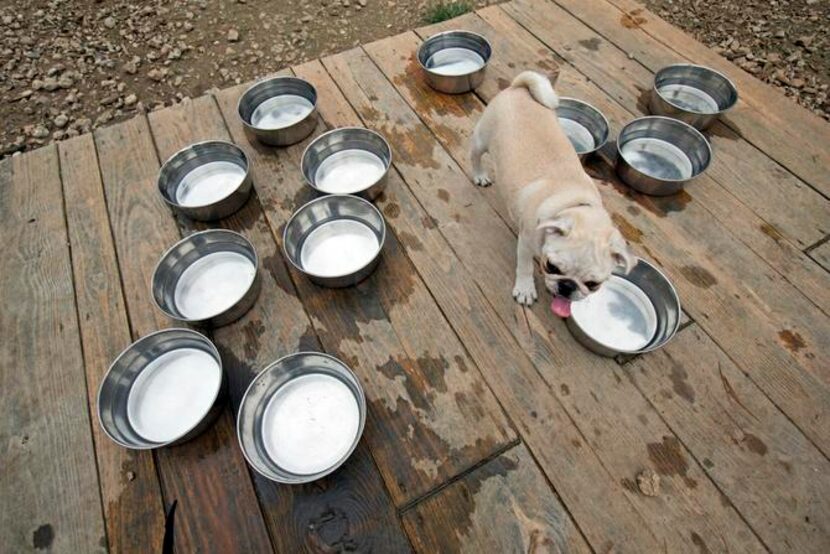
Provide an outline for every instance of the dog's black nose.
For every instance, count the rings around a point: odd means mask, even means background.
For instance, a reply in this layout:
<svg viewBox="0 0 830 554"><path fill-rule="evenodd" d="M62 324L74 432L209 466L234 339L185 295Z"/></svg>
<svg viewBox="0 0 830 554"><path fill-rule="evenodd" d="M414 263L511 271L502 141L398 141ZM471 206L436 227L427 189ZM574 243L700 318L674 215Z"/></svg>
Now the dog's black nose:
<svg viewBox="0 0 830 554"><path fill-rule="evenodd" d="M558 283L558 290L559 294L563 296L568 297L574 293L578 288L576 284L573 280L565 279L567 280L560 280Z"/></svg>

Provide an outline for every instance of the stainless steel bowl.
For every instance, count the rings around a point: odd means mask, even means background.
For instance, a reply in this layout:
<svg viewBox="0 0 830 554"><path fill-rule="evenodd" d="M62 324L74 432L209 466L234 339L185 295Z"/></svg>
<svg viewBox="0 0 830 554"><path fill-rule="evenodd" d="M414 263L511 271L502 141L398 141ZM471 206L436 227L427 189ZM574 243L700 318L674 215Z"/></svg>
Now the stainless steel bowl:
<svg viewBox="0 0 830 554"><path fill-rule="evenodd" d="M213 229L192 234L175 244L163 254L154 271L152 281L152 297L157 307L171 318L196 325L215 326L225 325L239 318L252 307L260 291L260 278L258 258L253 246L246 238L237 233L222 229Z"/></svg>
<svg viewBox="0 0 830 554"><path fill-rule="evenodd" d="M585 102L571 98L561 97L556 112L561 127L581 159L585 158L603 147L609 138L609 124L604 115L595 107Z"/></svg>
<svg viewBox="0 0 830 554"><path fill-rule="evenodd" d="M266 367L250 384L241 402L237 420L237 431L240 445L247 462L261 475L278 483L295 484L311 482L336 470L353 452L363 432L366 416L366 402L361 384L349 368L340 360L322 353L305 352L287 356Z"/></svg>
<svg viewBox="0 0 830 554"><path fill-rule="evenodd" d="M213 221L231 215L244 205L250 195L252 184L247 156L239 147L228 142L214 140L196 143L183 148L168 159L162 167L158 179L158 188L163 198L172 209L191 219L202 221Z"/></svg>
<svg viewBox="0 0 830 554"><path fill-rule="evenodd" d="M292 265L316 283L328 287L344 287L354 285L370 275L378 264L385 239L386 229L383 217L374 205L364 199L349 195L330 195L315 199L298 209L284 227L283 244L286 257Z"/></svg>
<svg viewBox="0 0 830 554"><path fill-rule="evenodd" d="M183 443L195 437L207 428L221 412L226 389L226 381L220 356L214 345L203 335L189 329L173 329L155 332L136 341L120 354L109 368L100 385L97 398L97 407L100 424L108 437L121 446L134 449L150 449Z"/></svg>
<svg viewBox="0 0 830 554"><path fill-rule="evenodd" d="M274 77L257 82L245 91L238 101L238 113L242 121L246 134L250 140L257 140L265 144L276 146L287 146L301 141L312 133L317 123L317 93L313 85L304 80L294 77Z"/></svg>
<svg viewBox="0 0 830 554"><path fill-rule="evenodd" d="M616 165L617 172L621 179L636 190L649 195L662 196L676 193L690 180L704 172L710 163L712 154L708 140L698 131L689 125L674 119L657 116L649 116L633 120L622 129L617 140L618 155Z"/></svg>
<svg viewBox="0 0 830 554"><path fill-rule="evenodd" d="M486 38L476 33L460 30L452 30L431 36L422 43L418 51L418 59L429 85L438 91L450 94L456 94L468 92L479 86L483 80L486 66L492 54L492 47Z"/></svg>
<svg viewBox="0 0 830 554"><path fill-rule="evenodd" d="M601 355L611 357L621 354L636 354L651 351L663 346L674 336L680 324L681 310L679 297L669 279L654 266L641 258L628 275L615 271L599 290L586 298L571 305L571 315L565 322L575 338L589 349Z"/></svg>
<svg viewBox="0 0 830 554"><path fill-rule="evenodd" d="M738 92L736 87L725 75L706 67L690 64L678 64L664 67L655 74L650 103L651 114L669 116L685 122L700 130L705 130L723 113L730 109L738 102Z"/></svg>
<svg viewBox="0 0 830 554"><path fill-rule="evenodd" d="M306 147L302 158L301 169L307 183L316 191L327 194L354 194L373 201L385 186L387 175L392 159L391 148L382 135L368 129L356 127L337 128L321 135Z"/></svg>

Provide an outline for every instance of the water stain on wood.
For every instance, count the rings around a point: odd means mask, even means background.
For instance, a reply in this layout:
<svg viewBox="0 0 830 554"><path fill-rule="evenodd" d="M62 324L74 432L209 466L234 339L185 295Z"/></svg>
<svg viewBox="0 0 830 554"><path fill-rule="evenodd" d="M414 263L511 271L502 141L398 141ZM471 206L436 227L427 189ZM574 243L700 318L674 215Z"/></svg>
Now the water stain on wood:
<svg viewBox="0 0 830 554"><path fill-rule="evenodd" d="M638 93L636 106L638 111L642 114L650 114L650 104L652 93L652 89L643 87L638 85L634 85Z"/></svg>
<svg viewBox="0 0 830 554"><path fill-rule="evenodd" d="M567 396L570 394L570 390L568 385L564 383L563 382L560 386L560 390L563 396Z"/></svg>
<svg viewBox="0 0 830 554"><path fill-rule="evenodd" d="M797 332L785 328L778 333L779 338L784 346L789 350L794 353L798 352L807 346L807 345L802 336Z"/></svg>
<svg viewBox="0 0 830 554"><path fill-rule="evenodd" d="M620 483L624 488L630 492L637 494L639 491L637 484L631 479L627 478L621 478Z"/></svg>
<svg viewBox="0 0 830 554"><path fill-rule="evenodd" d="M450 195L448 191L442 188L438 188L440 189L437 189L437 194L438 198L446 203L449 203L450 199Z"/></svg>
<svg viewBox="0 0 830 554"><path fill-rule="evenodd" d="M578 41L579 44L588 50L594 52L598 51L601 43L601 39L594 37L590 39L586 39Z"/></svg>
<svg viewBox="0 0 830 554"><path fill-rule="evenodd" d="M670 376L674 392L689 403L695 403L695 391L687 381L688 375L686 370L682 365L667 354L667 356L672 366Z"/></svg>
<svg viewBox="0 0 830 554"><path fill-rule="evenodd" d="M620 22L622 26L628 29L638 29L640 26L648 21L645 17L641 16L642 8L638 8L626 13L624 12L621 17Z"/></svg>
<svg viewBox="0 0 830 554"><path fill-rule="evenodd" d="M510 87L511 82L510 80L503 77L498 77L497 80L497 84L500 91L504 90Z"/></svg>
<svg viewBox="0 0 830 554"><path fill-rule="evenodd" d="M768 450L766 444L759 438L753 434L744 432L743 444L752 452L760 456L765 456Z"/></svg>
<svg viewBox="0 0 830 554"><path fill-rule="evenodd" d="M693 265L680 266L680 271L689 282L699 288L707 289L718 283L717 279L707 270L701 266Z"/></svg>
<svg viewBox="0 0 830 554"><path fill-rule="evenodd" d="M50 524L43 524L36 529L33 533L32 542L33 547L38 550L48 550L51 546L54 540L54 530Z"/></svg>
<svg viewBox="0 0 830 554"><path fill-rule="evenodd" d="M615 212L611 214L612 220L624 238L630 242L637 243L641 243L643 235L642 231L631 223L621 215Z"/></svg>
<svg viewBox="0 0 830 554"><path fill-rule="evenodd" d="M647 444L647 449L648 455L656 470L661 476L677 476L681 477L689 488L696 488L697 482L692 478L687 475L689 465L682 451L682 447L678 439L673 436L663 436L662 442L658 443L651 443Z"/></svg>
<svg viewBox="0 0 830 554"><path fill-rule="evenodd" d="M400 213L400 207L395 202L390 202L383 207L383 212L386 217L390 219L394 219L398 217Z"/></svg>
<svg viewBox="0 0 830 554"><path fill-rule="evenodd" d="M764 222L759 227L762 232L766 235L773 239L777 243L784 239L783 237L776 227L769 223Z"/></svg>
<svg viewBox="0 0 830 554"><path fill-rule="evenodd" d="M261 320L250 320L242 326L243 337L243 346L244 354L247 359L252 360L256 358L260 349L260 344L259 339L265 332L265 327Z"/></svg>
<svg viewBox="0 0 830 554"><path fill-rule="evenodd" d="M432 216L428 215L424 215L421 219L422 225L427 229L433 229L437 228L438 224L438 220Z"/></svg>
<svg viewBox="0 0 830 554"><path fill-rule="evenodd" d="M696 532L691 532L691 539L693 543L697 547L700 554L710 554L710 551L705 542Z"/></svg>

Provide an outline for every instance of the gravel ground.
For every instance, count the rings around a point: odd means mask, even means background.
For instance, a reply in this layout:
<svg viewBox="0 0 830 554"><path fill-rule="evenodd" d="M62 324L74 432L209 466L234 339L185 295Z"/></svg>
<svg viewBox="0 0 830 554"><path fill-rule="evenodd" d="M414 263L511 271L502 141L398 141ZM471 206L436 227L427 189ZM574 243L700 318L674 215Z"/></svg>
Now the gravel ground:
<svg viewBox="0 0 830 554"><path fill-rule="evenodd" d="M208 90L245 82L292 64L312 59L417 27L437 0L158 0L143 2L115 0L3 0L0 11L0 158L72 136L201 94ZM687 30L744 68L781 88L809 108L829 119L828 89L830 57L827 53L829 0L747 0L738 4L725 0L647 0L650 9ZM493 4L498 0L484 0L475 5Z"/></svg>
<svg viewBox="0 0 830 554"><path fill-rule="evenodd" d="M783 90L785 94L830 121L830 101L827 96L830 85L830 0L671 0L644 0L649 9L675 25L682 28L742 68L759 78Z"/></svg>

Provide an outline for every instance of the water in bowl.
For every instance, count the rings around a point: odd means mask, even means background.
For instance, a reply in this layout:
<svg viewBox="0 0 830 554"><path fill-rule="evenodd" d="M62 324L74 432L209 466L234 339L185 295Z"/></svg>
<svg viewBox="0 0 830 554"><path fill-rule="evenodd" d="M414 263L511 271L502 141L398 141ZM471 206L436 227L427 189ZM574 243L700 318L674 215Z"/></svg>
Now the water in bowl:
<svg viewBox="0 0 830 554"><path fill-rule="evenodd" d="M189 207L196 207L209 205L226 197L239 187L245 177L246 169L236 163L225 161L214 161L197 166L183 177L176 189L176 201L179 205Z"/></svg>
<svg viewBox="0 0 830 554"><path fill-rule="evenodd" d="M439 50L430 56L427 60L425 65L427 69L439 75L454 76L466 75L474 72L485 66L485 61L483 57L474 51L466 48L458 47L452 47Z"/></svg>
<svg viewBox="0 0 830 554"><path fill-rule="evenodd" d="M373 153L362 149L347 149L335 153L327 157L321 162L314 175L314 182L316 187L323 192L334 194L350 194L365 190L380 179L386 171L386 166L383 160Z"/></svg>
<svg viewBox="0 0 830 554"><path fill-rule="evenodd" d="M174 301L178 310L185 318L193 320L203 320L222 313L241 300L255 279L256 268L250 259L239 253L227 251L220 251L209 254L195 261L183 271L176 284L174 295Z"/></svg>
<svg viewBox="0 0 830 554"><path fill-rule="evenodd" d="M284 94L267 99L258 105L252 114L250 123L254 128L269 130L279 129L291 126L301 121L310 114L314 107L308 99L300 95Z"/></svg>
<svg viewBox="0 0 830 554"><path fill-rule="evenodd" d="M674 144L661 139L649 137L630 140L621 146L622 155L629 165L643 173L654 178L664 180L683 180L690 179L693 175L693 165L688 156Z"/></svg>
<svg viewBox="0 0 830 554"><path fill-rule="evenodd" d="M670 84L659 87L658 91L663 98L673 105L679 108L696 113L705 114L713 114L719 112L719 106L717 101L710 95L704 91L691 85L679 84Z"/></svg>
<svg viewBox="0 0 830 554"><path fill-rule="evenodd" d="M370 227L360 221L349 219L336 219L324 223L313 230L305 239L301 248L300 263L304 270L312 274L323 277L331 277L349 275L364 267L374 259L380 250L380 242L378 237Z"/></svg>
<svg viewBox="0 0 830 554"><path fill-rule="evenodd" d="M559 122L562 129L578 154L589 152L595 149L596 145L595 139L591 132L583 125L577 121L569 118L559 117Z"/></svg>

